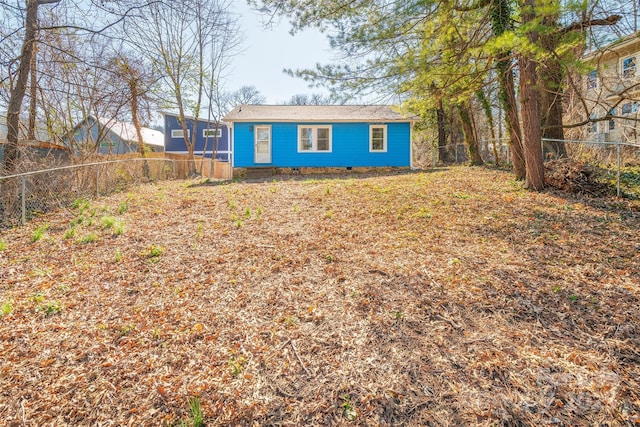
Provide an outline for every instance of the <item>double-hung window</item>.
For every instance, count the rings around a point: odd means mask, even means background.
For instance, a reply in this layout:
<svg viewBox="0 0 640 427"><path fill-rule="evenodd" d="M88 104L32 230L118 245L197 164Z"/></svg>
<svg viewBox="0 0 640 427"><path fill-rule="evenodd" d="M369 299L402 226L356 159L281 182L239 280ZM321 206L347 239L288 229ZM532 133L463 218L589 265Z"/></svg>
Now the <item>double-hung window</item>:
<svg viewBox="0 0 640 427"><path fill-rule="evenodd" d="M184 131L181 129L175 129L171 130L171 138L184 138ZM187 129L187 137L190 137L190 129Z"/></svg>
<svg viewBox="0 0 640 427"><path fill-rule="evenodd" d="M636 76L636 58L637 57L633 56L632 57L628 57L622 60L622 74L623 78L631 78Z"/></svg>
<svg viewBox="0 0 640 427"><path fill-rule="evenodd" d="M369 152L387 152L387 125L370 125L369 142Z"/></svg>
<svg viewBox="0 0 640 427"><path fill-rule="evenodd" d="M316 125L312 126L308 125L300 125L298 128L298 152L332 152L332 128L328 125Z"/></svg>
<svg viewBox="0 0 640 427"><path fill-rule="evenodd" d="M216 137L221 138L222 136L222 129L220 128L217 129L213 128L209 128L207 129L203 129L203 137L207 137L212 138Z"/></svg>

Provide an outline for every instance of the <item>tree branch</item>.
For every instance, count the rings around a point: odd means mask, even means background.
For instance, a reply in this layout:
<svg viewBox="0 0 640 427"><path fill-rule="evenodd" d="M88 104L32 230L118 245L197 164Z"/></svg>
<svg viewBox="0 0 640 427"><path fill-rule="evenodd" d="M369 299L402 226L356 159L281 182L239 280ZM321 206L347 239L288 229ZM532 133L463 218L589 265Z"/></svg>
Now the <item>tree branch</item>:
<svg viewBox="0 0 640 427"><path fill-rule="evenodd" d="M580 30L587 27L598 26L611 26L617 24L623 17L619 15L612 15L608 17L603 19L599 19L585 20L580 22L576 22L569 25L559 30L559 34L563 35L568 33L574 31Z"/></svg>

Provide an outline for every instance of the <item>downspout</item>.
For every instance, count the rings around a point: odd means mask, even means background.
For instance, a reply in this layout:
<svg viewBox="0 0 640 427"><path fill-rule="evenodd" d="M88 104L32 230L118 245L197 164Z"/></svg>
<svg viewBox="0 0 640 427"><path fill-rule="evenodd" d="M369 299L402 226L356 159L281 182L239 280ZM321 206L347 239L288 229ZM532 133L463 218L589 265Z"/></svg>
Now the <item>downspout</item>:
<svg viewBox="0 0 640 427"><path fill-rule="evenodd" d="M233 169L235 166L235 127L234 129L235 122L231 122L231 126L229 128L229 145L231 152L229 153L232 172L232 176L233 174Z"/></svg>

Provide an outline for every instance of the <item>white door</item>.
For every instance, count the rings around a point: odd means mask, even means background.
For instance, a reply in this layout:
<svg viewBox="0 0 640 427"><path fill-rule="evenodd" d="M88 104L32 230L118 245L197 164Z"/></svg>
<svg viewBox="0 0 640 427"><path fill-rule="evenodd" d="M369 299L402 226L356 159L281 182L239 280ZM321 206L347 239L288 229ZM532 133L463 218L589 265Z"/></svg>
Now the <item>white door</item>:
<svg viewBox="0 0 640 427"><path fill-rule="evenodd" d="M255 163L271 163L271 126L255 126L255 141L254 145L255 159Z"/></svg>

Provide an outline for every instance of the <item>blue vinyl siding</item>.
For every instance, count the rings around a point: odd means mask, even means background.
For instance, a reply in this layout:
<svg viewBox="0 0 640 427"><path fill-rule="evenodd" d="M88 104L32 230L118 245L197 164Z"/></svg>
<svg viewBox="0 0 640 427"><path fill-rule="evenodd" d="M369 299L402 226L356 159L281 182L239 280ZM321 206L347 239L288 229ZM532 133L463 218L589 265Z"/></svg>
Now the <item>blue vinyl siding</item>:
<svg viewBox="0 0 640 427"><path fill-rule="evenodd" d="M387 152L369 152L369 126L376 123L253 123L239 122L234 124L234 167L270 166L279 167L373 167L377 166L398 167L409 167L411 163L410 155L411 151L410 147L411 141L410 123L384 123L387 127ZM332 129L332 151L327 153L319 152L298 152L298 125L321 126L331 125ZM254 164L254 131L255 125L272 125L272 164Z"/></svg>
<svg viewBox="0 0 640 427"><path fill-rule="evenodd" d="M165 152L188 152L184 138L171 138L171 130L182 130L182 125L176 116L165 114L164 117ZM218 145L216 159L224 161L229 161L229 130L226 125L220 123L219 127L222 131L222 136L218 138ZM202 120L198 120L196 131L196 141L194 150L197 156L201 154L205 146L205 138L202 131L207 128L207 122ZM209 137L207 142L206 157L210 158L215 147L215 137ZM194 119L187 119L187 129L193 132ZM212 123L209 128L213 130L216 126Z"/></svg>

